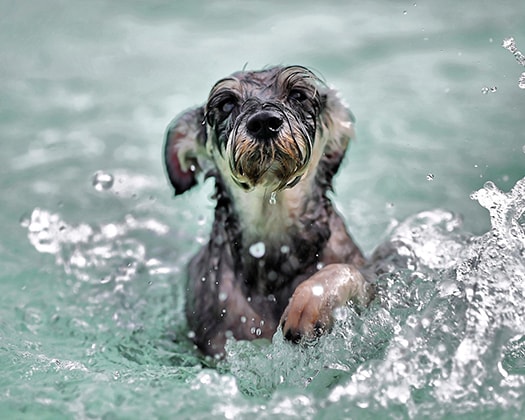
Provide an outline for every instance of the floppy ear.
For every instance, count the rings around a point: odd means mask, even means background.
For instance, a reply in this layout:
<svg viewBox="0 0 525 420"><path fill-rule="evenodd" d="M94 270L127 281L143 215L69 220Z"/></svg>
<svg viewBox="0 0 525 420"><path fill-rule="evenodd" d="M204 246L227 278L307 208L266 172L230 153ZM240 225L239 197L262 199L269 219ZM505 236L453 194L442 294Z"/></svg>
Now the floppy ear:
<svg viewBox="0 0 525 420"><path fill-rule="evenodd" d="M164 155L166 168L168 177L175 190L175 195L182 194L197 183L197 176L202 170L203 159L206 155L205 147L206 137L206 129L204 113L204 106L190 109L175 117L168 127L166 137Z"/></svg>
<svg viewBox="0 0 525 420"><path fill-rule="evenodd" d="M333 177L338 170L343 159L350 140L355 137L354 127L355 117L347 107L341 100L338 93L332 89L328 88L321 92L323 104L323 109L320 116L321 132L326 142L322 157L319 164L317 180L331 188L331 182Z"/></svg>

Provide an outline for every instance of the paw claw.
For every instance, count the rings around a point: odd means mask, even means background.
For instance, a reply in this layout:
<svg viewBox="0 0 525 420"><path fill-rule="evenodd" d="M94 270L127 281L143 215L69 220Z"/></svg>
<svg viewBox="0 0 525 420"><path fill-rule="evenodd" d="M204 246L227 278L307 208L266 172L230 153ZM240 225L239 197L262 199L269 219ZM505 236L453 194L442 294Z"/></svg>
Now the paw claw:
<svg viewBox="0 0 525 420"><path fill-rule="evenodd" d="M293 331L290 329L288 329L285 334L284 337L286 340L290 341L295 344L298 344L302 339L302 335L300 331Z"/></svg>
<svg viewBox="0 0 525 420"><path fill-rule="evenodd" d="M314 327L314 333L316 337L320 337L321 336L325 333L326 329L326 327L323 323L319 322L317 322Z"/></svg>

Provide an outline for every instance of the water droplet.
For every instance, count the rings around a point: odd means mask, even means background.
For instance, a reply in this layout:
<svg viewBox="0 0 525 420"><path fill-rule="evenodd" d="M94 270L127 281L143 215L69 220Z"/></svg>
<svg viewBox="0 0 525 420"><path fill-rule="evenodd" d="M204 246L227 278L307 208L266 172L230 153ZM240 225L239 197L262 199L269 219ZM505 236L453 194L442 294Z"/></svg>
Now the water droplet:
<svg viewBox="0 0 525 420"><path fill-rule="evenodd" d="M406 322L407 326L411 327L409 328L414 328L417 326L418 322L417 318L413 315L411 315L407 318Z"/></svg>
<svg viewBox="0 0 525 420"><path fill-rule="evenodd" d="M513 50L515 47L515 41L513 37L507 37L509 38L505 38L502 43L502 47L512 52L512 48Z"/></svg>
<svg viewBox="0 0 525 420"><path fill-rule="evenodd" d="M405 10L403 11L403 15L407 15L408 12Z"/></svg>
<svg viewBox="0 0 525 420"><path fill-rule="evenodd" d="M258 242L253 244L249 247L249 253L255 258L262 258L265 254L265 244L262 242Z"/></svg>
<svg viewBox="0 0 525 420"><path fill-rule="evenodd" d="M276 203L276 192L274 191L272 192L271 192L269 200L269 204L271 205L275 205Z"/></svg>
<svg viewBox="0 0 525 420"><path fill-rule="evenodd" d="M219 301L223 302L227 300L228 296L229 295L225 292L220 292L218 296L219 300Z"/></svg>
<svg viewBox="0 0 525 420"><path fill-rule="evenodd" d="M19 222L21 227L27 228L30 226L31 222L29 215L25 214L20 218ZM525 146L523 147L525 148ZM525 149L523 150L525 151Z"/></svg>
<svg viewBox="0 0 525 420"><path fill-rule="evenodd" d="M92 184L95 190L100 191L108 190L112 187L114 182L114 178L112 174L101 171L98 171L93 175L92 180Z"/></svg>
<svg viewBox="0 0 525 420"><path fill-rule="evenodd" d="M488 87L482 87L481 92L483 94L488 94L490 90Z"/></svg>
<svg viewBox="0 0 525 420"><path fill-rule="evenodd" d="M280 249L281 253L286 254L290 252L290 247L286 245L283 245ZM524 147L524 154L525 152L525 145Z"/></svg>
<svg viewBox="0 0 525 420"><path fill-rule="evenodd" d="M312 287L312 294L315 296L322 296L324 292L324 290L323 286L319 285L316 285Z"/></svg>
<svg viewBox="0 0 525 420"><path fill-rule="evenodd" d="M242 324L246 323L247 319L245 316L241 316L240 319L241 323L244 323Z"/></svg>
<svg viewBox="0 0 525 420"><path fill-rule="evenodd" d="M525 89L525 72L523 72L520 77L518 81L518 85L520 89Z"/></svg>
<svg viewBox="0 0 525 420"><path fill-rule="evenodd" d="M435 178L434 174L430 173L428 174L427 174L426 178L429 182L430 181L434 180L434 176Z"/></svg>

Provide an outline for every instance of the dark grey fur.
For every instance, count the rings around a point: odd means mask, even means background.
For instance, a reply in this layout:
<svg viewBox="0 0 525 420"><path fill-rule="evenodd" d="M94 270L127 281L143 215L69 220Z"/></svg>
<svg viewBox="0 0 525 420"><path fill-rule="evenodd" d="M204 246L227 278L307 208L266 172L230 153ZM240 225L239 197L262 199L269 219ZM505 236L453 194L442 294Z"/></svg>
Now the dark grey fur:
<svg viewBox="0 0 525 420"><path fill-rule="evenodd" d="M298 285L319 271L320 267L335 263L342 263L357 267L363 266L364 258L346 230L344 223L327 196L348 144L350 131L337 127L350 127L352 116L339 101L334 91L328 88L306 68L294 67L275 67L256 72L238 72L215 85L205 106L190 110L175 119L168 130L166 146L166 163L170 179L177 195L194 186L198 172L203 171L215 179L217 202L210 240L190 262L186 314L197 345L205 354L222 355L226 339L230 336L240 339L272 338L292 294ZM296 200L283 228L268 234L263 220L253 220L244 200L260 199L260 195L250 193L255 189L281 192L279 200ZM249 246L260 242L264 244L264 256L253 256ZM297 342L303 333L299 330L288 330L285 337ZM278 211L261 203L266 212ZM293 196L286 192L295 189L299 192Z"/></svg>

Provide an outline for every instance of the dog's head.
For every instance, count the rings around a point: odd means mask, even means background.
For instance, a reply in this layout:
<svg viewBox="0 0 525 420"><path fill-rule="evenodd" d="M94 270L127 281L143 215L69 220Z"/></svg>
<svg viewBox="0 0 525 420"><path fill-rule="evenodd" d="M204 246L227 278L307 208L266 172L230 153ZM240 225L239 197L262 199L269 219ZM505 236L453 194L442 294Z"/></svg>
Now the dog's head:
<svg viewBox="0 0 525 420"><path fill-rule="evenodd" d="M167 172L177 195L196 185L196 175L211 161L223 180L246 191L259 187L272 191L277 191L294 186L310 172L310 167L322 166L315 170L330 178L339 166L353 131L352 126L353 118L348 109L342 105L334 91L330 89L311 71L301 66L275 67L260 71L246 71L238 72L217 82L211 91L207 103L203 106L189 110L175 118L168 128L165 153Z"/></svg>

